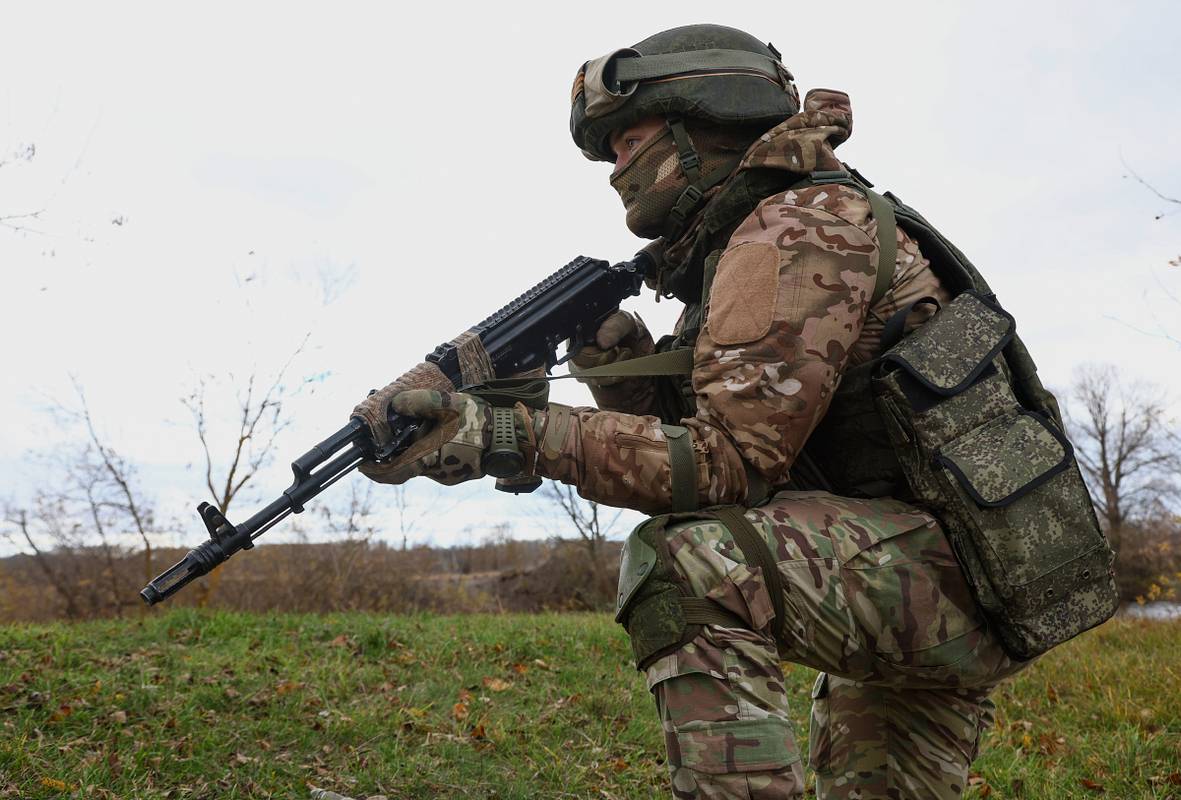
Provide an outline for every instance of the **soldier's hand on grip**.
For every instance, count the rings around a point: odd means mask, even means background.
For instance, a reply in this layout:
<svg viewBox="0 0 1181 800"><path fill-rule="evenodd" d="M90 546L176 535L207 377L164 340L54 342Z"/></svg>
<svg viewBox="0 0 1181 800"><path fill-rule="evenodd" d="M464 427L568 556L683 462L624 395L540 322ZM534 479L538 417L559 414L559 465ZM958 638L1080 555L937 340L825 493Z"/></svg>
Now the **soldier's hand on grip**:
<svg viewBox="0 0 1181 800"><path fill-rule="evenodd" d="M603 322L596 333L594 343L583 346L570 360L570 370L575 375L586 369L650 354L655 352L654 342L643 322L637 315L624 311L617 311ZM597 386L608 386L618 383L627 378L600 378L592 380L578 378L582 382Z"/></svg>
<svg viewBox="0 0 1181 800"><path fill-rule="evenodd" d="M445 485L452 485L482 477L487 473L503 477L487 459L490 447L498 442L493 430L494 409L482 399L467 393L416 389L395 393L391 402L393 410L398 414L432 422L431 428L403 453L389 463L361 462L359 470L373 481L397 485L421 475ZM535 448L530 437L531 428L521 413L513 409L496 409L509 414L507 435L516 439L517 451L523 451L521 462L531 472Z"/></svg>

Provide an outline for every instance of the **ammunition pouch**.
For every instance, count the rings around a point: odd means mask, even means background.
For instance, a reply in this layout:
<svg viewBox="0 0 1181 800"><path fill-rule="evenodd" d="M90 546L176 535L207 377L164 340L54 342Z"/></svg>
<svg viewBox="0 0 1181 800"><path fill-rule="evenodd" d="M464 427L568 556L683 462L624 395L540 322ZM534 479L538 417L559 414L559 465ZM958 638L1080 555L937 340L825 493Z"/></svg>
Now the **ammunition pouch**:
<svg viewBox="0 0 1181 800"><path fill-rule="evenodd" d="M1061 430L1055 407L1024 408L1013 391L1006 349L1015 340L1013 318L989 296L966 290L935 314L934 318L882 355L872 382L875 402L916 501L939 516L975 596L1009 654L1018 659L1030 659L1111 617L1119 602L1112 570L1113 554L1101 532L1071 446Z"/></svg>

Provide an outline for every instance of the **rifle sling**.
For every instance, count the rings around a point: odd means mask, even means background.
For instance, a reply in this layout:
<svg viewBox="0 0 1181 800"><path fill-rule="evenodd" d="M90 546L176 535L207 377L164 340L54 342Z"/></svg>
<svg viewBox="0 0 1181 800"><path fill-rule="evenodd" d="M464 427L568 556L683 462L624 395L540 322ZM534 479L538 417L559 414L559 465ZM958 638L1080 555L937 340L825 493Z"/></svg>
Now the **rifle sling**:
<svg viewBox="0 0 1181 800"><path fill-rule="evenodd" d="M693 349L685 347L585 369L568 376L559 376L559 378L574 377L582 379L604 377L680 376L691 374L693 363Z"/></svg>

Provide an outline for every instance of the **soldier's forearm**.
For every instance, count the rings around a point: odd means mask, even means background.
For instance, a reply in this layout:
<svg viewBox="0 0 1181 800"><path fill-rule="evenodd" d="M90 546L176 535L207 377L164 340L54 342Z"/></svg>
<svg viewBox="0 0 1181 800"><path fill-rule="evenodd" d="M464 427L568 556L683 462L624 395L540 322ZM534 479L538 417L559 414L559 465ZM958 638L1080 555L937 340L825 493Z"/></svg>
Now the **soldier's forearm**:
<svg viewBox="0 0 1181 800"><path fill-rule="evenodd" d="M590 408L570 408L552 403L547 410L534 414L534 428L538 441L537 474L575 486L583 497L609 505L630 508L648 513L668 512L673 506L673 472L668 440L657 417L627 414ZM695 470L693 477L698 507L741 501L747 497L747 477L737 450L714 427L691 425L689 429Z"/></svg>

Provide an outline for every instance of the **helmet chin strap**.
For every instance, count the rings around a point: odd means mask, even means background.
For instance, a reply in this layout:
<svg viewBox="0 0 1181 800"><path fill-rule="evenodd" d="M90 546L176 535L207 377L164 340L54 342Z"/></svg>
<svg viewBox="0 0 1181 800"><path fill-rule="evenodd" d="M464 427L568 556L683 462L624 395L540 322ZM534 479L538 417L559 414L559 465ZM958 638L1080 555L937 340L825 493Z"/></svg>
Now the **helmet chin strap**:
<svg viewBox="0 0 1181 800"><path fill-rule="evenodd" d="M723 165L707 175L701 176L701 159L685 126L683 119L674 115L666 120L677 147L677 154L680 166L689 184L678 198L671 211L662 239L668 243L674 242L680 237L693 214L700 208L704 195L707 190L720 183L732 172L737 160Z"/></svg>

